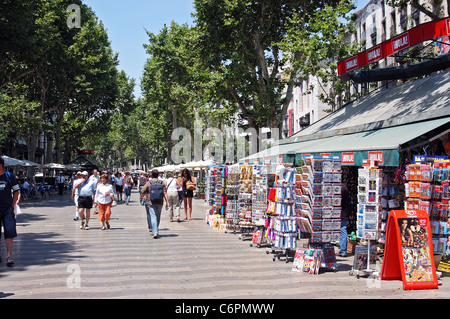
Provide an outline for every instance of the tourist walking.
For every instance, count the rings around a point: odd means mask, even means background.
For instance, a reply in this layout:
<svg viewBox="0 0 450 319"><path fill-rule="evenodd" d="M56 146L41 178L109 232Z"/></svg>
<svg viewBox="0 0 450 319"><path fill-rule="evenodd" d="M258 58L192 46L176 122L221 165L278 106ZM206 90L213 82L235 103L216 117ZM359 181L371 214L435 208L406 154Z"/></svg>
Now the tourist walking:
<svg viewBox="0 0 450 319"><path fill-rule="evenodd" d="M178 191L178 183L177 179L173 177L173 173L168 171L167 175L167 179L165 181L167 193L169 209L169 214L170 222L173 222L174 215L176 217L178 222L180 222L180 209Z"/></svg>
<svg viewBox="0 0 450 319"><path fill-rule="evenodd" d="M120 202L123 200L123 181L124 179L121 173L119 172L117 172L114 181L115 179L115 187L119 203Z"/></svg>
<svg viewBox="0 0 450 319"><path fill-rule="evenodd" d="M149 231L152 232L153 238L157 239L159 232L159 227L161 216L162 207L165 200L166 204L166 209L168 209L168 201L166 189L163 182L158 180L158 171L159 170L155 169L151 172L151 176L149 180L142 189L142 196L145 197L145 205L147 216L147 220Z"/></svg>
<svg viewBox="0 0 450 319"><path fill-rule="evenodd" d="M17 237L16 224L14 209L19 202L20 196L20 187L16 179L13 175L5 171L5 163L3 157L0 157L0 240L1 238L1 228L3 228L7 255L7 266L11 268L14 264L14 261L12 257L13 238Z"/></svg>
<svg viewBox="0 0 450 319"><path fill-rule="evenodd" d="M100 182L100 177L97 169L95 169L92 171L92 175L88 178L97 186ZM98 208L94 206L94 210L93 213L94 215L98 214Z"/></svg>
<svg viewBox="0 0 450 319"><path fill-rule="evenodd" d="M93 197L95 194L96 185L93 181L88 179L88 174L85 170L81 173L82 177L82 182L73 186L78 189L78 201L79 215L81 220L80 229L89 230L90 212L93 206Z"/></svg>
<svg viewBox="0 0 450 319"><path fill-rule="evenodd" d="M64 185L65 179L63 175L63 172L61 172L60 172L58 177L57 175L57 179L58 191L59 195L63 195Z"/></svg>
<svg viewBox="0 0 450 319"><path fill-rule="evenodd" d="M183 179L181 174L178 174L177 181L177 188L179 200L179 206L181 210L183 199Z"/></svg>
<svg viewBox="0 0 450 319"><path fill-rule="evenodd" d="M147 182L147 177L145 173L143 172L142 171L139 175L138 182L138 189L140 194L141 192L141 191L143 187Z"/></svg>
<svg viewBox="0 0 450 319"><path fill-rule="evenodd" d="M193 192L196 188L196 182L194 177L192 177L188 169L184 168L182 172L183 180L183 199L184 203L185 219L186 221L187 219L191 220L192 216L192 206Z"/></svg>
<svg viewBox="0 0 450 319"><path fill-rule="evenodd" d="M127 204L128 206L131 199L131 192L133 181L132 177L130 176L130 172L126 171L125 173L125 177L123 182L124 186L124 190L126 206Z"/></svg>
<svg viewBox="0 0 450 319"><path fill-rule="evenodd" d="M114 199L114 189L112 185L108 182L109 178L108 174L102 174L100 178L100 182L97 187L95 194L94 205L98 207L98 218L102 225L101 230L110 229L110 223L109 223L111 215L111 205Z"/></svg>
<svg viewBox="0 0 450 319"><path fill-rule="evenodd" d="M78 197L78 188L74 188L76 187L74 186L83 182L81 171L77 172L73 179L72 188L72 200L74 201L76 208L74 220L77 221L79 220L79 216Z"/></svg>

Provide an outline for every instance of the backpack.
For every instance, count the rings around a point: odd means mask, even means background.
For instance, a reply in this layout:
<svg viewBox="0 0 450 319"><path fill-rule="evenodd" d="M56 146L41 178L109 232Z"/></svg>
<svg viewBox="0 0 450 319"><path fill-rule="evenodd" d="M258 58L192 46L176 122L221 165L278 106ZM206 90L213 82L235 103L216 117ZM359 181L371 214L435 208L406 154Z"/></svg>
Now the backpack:
<svg viewBox="0 0 450 319"><path fill-rule="evenodd" d="M11 189L13 185L12 177L11 179L11 174L7 171L5 171L5 173L7 180L11 185Z"/></svg>
<svg viewBox="0 0 450 319"><path fill-rule="evenodd" d="M161 181L156 182L158 183L153 183L150 181L151 187L150 185L149 197L150 195L150 200L152 203L153 204L162 204L164 200L164 187Z"/></svg>

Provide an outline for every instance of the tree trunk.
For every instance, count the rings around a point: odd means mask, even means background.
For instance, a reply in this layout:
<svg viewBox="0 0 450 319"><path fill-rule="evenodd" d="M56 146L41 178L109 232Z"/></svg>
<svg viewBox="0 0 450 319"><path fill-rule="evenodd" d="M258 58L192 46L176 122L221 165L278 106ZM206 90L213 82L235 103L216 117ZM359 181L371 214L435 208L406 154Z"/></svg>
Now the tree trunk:
<svg viewBox="0 0 450 319"><path fill-rule="evenodd" d="M53 132L50 132L46 133L46 138L47 142L45 146L45 162L48 163L52 163L53 161L53 146L54 136Z"/></svg>

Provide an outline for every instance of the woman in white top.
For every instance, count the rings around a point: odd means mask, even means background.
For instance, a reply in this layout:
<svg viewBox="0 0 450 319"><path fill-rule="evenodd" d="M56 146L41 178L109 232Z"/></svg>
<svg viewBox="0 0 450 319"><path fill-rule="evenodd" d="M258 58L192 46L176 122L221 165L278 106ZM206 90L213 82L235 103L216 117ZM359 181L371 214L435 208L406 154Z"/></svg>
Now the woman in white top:
<svg viewBox="0 0 450 319"><path fill-rule="evenodd" d="M112 185L108 183L108 179L109 179L107 174L102 174L100 178L100 182L97 186L94 201L94 206L98 206L99 221L102 222L102 230L110 229L110 225L109 222L111 214L111 204L114 199L114 189Z"/></svg>
<svg viewBox="0 0 450 319"><path fill-rule="evenodd" d="M167 173L167 178L164 182L167 191L169 208L168 207L169 211L170 222L173 222L174 212L175 214L179 223L180 221L180 210L178 194L178 189L179 187L177 179L172 176L174 175L170 172Z"/></svg>

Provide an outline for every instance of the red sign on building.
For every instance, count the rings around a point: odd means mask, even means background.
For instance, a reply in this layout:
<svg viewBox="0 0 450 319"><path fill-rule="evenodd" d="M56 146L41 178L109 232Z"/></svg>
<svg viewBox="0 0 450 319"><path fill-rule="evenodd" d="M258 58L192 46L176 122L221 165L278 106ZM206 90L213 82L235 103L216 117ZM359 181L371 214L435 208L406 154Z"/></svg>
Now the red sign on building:
<svg viewBox="0 0 450 319"><path fill-rule="evenodd" d="M369 161L377 161L379 165L383 164L384 163L383 158L383 151L369 151L368 153Z"/></svg>
<svg viewBox="0 0 450 319"><path fill-rule="evenodd" d="M382 51L382 47L379 45L367 51L367 59L368 63L371 63L377 61L382 58L383 54Z"/></svg>
<svg viewBox="0 0 450 319"><path fill-rule="evenodd" d="M355 159L354 152L345 152L347 153L342 153L342 164L345 165L354 165L355 163Z"/></svg>
<svg viewBox="0 0 450 319"><path fill-rule="evenodd" d="M406 33L392 39L392 50L394 53L404 49L410 46L409 36L409 32L406 32Z"/></svg>
<svg viewBox="0 0 450 319"><path fill-rule="evenodd" d="M410 47L425 41L431 40L450 35L450 18L445 18L443 19L437 20L422 24L414 28L391 39L384 41L376 47L363 51L358 54L343 60L337 63L338 75L340 76L346 73L365 66L380 59L393 55L399 51Z"/></svg>

